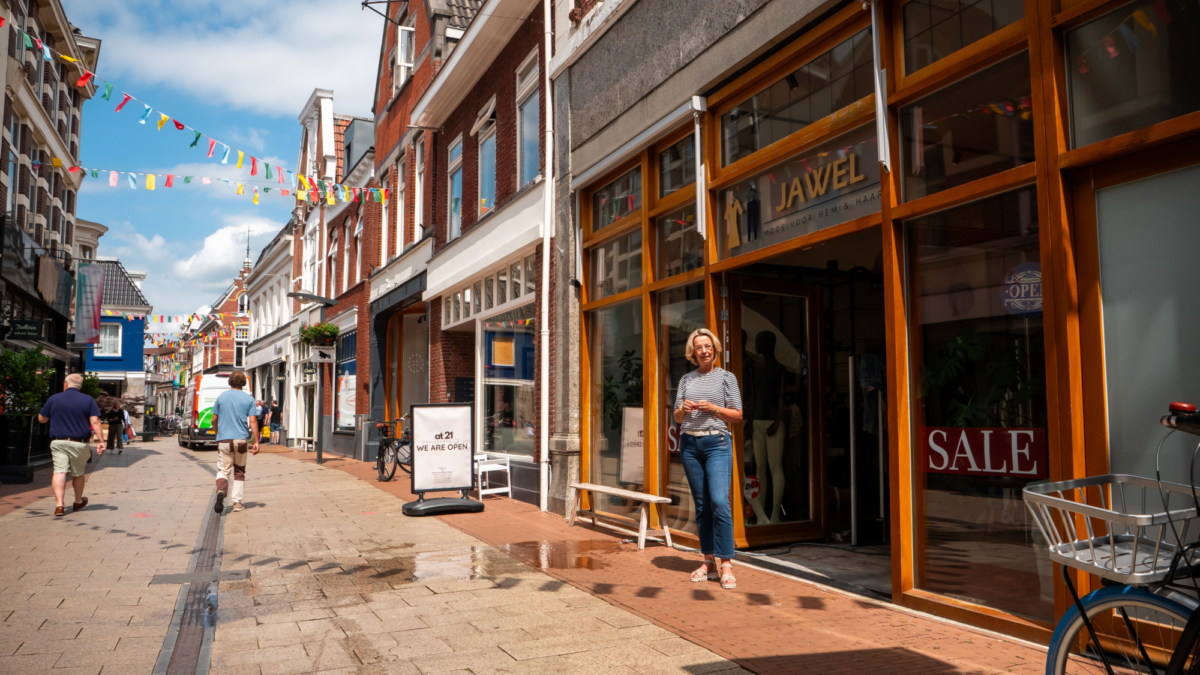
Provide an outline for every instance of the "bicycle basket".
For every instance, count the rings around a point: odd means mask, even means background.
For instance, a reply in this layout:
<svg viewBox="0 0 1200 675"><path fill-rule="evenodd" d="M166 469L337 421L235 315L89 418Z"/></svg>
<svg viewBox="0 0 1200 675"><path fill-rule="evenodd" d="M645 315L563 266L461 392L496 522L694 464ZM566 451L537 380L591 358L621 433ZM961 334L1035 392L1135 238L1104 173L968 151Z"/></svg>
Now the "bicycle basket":
<svg viewBox="0 0 1200 675"><path fill-rule="evenodd" d="M1131 585L1157 583L1165 578L1178 545L1168 519L1167 508L1176 533L1185 543L1195 538L1200 530L1191 487L1163 481L1161 491L1157 481L1129 475L1110 474L1074 480L1030 485L1023 489L1025 501L1048 544L1049 557L1053 561L1115 581Z"/></svg>

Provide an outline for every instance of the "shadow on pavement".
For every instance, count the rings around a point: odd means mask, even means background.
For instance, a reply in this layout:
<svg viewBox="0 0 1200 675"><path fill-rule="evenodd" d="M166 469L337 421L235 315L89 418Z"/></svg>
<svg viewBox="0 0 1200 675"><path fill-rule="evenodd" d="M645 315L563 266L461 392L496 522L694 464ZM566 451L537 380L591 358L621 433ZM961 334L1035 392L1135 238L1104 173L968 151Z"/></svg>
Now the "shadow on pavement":
<svg viewBox="0 0 1200 675"><path fill-rule="evenodd" d="M903 672L920 673L924 675L944 675L962 673L963 669L957 665L939 660L902 647L880 649L869 649L848 651L786 654L777 656L733 659L740 666L755 673L790 673L795 672L824 673L834 672L841 673ZM709 672L705 665L682 667L685 671L693 673Z"/></svg>

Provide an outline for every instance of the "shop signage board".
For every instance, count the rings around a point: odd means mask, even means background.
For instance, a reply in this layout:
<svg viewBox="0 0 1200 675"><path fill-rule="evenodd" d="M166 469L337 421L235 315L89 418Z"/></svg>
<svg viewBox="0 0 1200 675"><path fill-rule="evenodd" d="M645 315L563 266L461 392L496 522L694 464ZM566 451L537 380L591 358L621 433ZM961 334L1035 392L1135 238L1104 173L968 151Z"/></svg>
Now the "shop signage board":
<svg viewBox="0 0 1200 675"><path fill-rule="evenodd" d="M922 431L924 468L927 473L953 474L986 477L1008 477L1034 480L1048 477L1048 460L1045 430L1041 428L988 428L966 427L957 428L925 427Z"/></svg>
<svg viewBox="0 0 1200 675"><path fill-rule="evenodd" d="M718 242L721 259L743 254L881 211L879 162L874 125L866 125L817 147L810 149L717 192L713 217L718 220L721 234Z"/></svg>
<svg viewBox="0 0 1200 675"><path fill-rule="evenodd" d="M33 320L15 320L11 321L11 331L8 337L10 339L25 340L35 340L42 339L43 333L44 320L38 319Z"/></svg>
<svg viewBox="0 0 1200 675"><path fill-rule="evenodd" d="M623 411L622 440L621 445L619 483L636 484L642 484L644 480L644 444L643 407L624 407Z"/></svg>
<svg viewBox="0 0 1200 675"><path fill-rule="evenodd" d="M336 358L336 348L333 346L312 346L312 358L315 362L322 363L334 363Z"/></svg>
<svg viewBox="0 0 1200 675"><path fill-rule="evenodd" d="M1001 288L1001 300L1004 307L1009 313L1019 317L1030 318L1041 317L1043 309L1042 288L1042 277L1040 263L1033 262L1016 265L1004 278Z"/></svg>
<svg viewBox="0 0 1200 675"><path fill-rule="evenodd" d="M412 490L414 494L436 491L470 490L474 488L473 460L474 456L474 404L413 404L411 413L412 441Z"/></svg>
<svg viewBox="0 0 1200 675"><path fill-rule="evenodd" d="M306 376L315 376L317 373L317 368L315 364L305 364L301 372Z"/></svg>

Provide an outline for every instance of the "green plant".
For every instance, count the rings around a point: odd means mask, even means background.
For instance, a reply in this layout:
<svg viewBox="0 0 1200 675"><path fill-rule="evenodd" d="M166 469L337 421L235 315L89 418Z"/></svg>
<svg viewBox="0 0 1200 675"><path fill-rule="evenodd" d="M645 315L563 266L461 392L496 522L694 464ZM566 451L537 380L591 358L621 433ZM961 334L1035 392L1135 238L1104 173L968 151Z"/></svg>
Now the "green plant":
<svg viewBox="0 0 1200 675"><path fill-rule="evenodd" d="M619 380L615 380L611 375L605 376L602 386L602 403L612 431L619 430L623 421L623 407L640 407L643 403L643 381L642 358L636 355L636 350L628 350L617 360L620 371Z"/></svg>
<svg viewBox="0 0 1200 675"><path fill-rule="evenodd" d="M32 415L40 410L49 393L50 381L56 369L46 367L51 359L38 348L19 351L6 349L0 350L0 400L5 414Z"/></svg>
<svg viewBox="0 0 1200 675"><path fill-rule="evenodd" d="M341 330L336 325L326 322L320 323L302 327L299 333L301 343L310 345L327 346L333 345Z"/></svg>
<svg viewBox="0 0 1200 675"><path fill-rule="evenodd" d="M101 387L98 375L93 373L83 375L83 383L81 387L81 392L94 398L98 398L106 394Z"/></svg>
<svg viewBox="0 0 1200 675"><path fill-rule="evenodd" d="M923 394L927 397L936 389L950 398L947 403L948 425L955 427L1007 427L1035 425L1032 402L1044 396L1045 383L1043 375L1031 373L1031 354L1044 350L1044 339L1039 333L1027 342L1024 338L1014 339L1007 349L997 352L995 343L989 344L989 338L969 330L943 345L940 354L927 362L923 380Z"/></svg>

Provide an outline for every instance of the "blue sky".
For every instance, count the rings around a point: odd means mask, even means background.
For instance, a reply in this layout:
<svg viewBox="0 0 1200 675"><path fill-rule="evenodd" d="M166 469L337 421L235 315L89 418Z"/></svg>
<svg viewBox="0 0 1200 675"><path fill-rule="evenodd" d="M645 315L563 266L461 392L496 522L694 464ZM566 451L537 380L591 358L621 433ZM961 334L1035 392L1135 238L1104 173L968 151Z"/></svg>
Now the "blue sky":
<svg viewBox="0 0 1200 675"><path fill-rule="evenodd" d="M119 257L128 269L148 272L142 288L158 314L183 314L208 306L227 288L242 265L249 230L252 261L288 220L295 200L261 192L259 205L252 204L252 189L240 196L219 181L202 186L199 176L262 181L262 160L294 170L299 151L299 113L315 87L333 89L335 112L369 117L384 19L362 9L359 0L189 0L183 3L154 0L62 0L70 21L88 36L102 39L97 75L115 84L112 102L96 98L84 103L80 159L85 167L130 172L197 176L191 185L165 188L160 177L155 191L146 191L141 176L134 191L123 174L116 188L108 186L107 173L85 181L78 200L77 217L108 226L97 255ZM160 132L155 126L159 110L206 134L195 149L188 148L195 134L167 123ZM235 147L229 165L220 165L221 144L211 160L206 158L208 134ZM134 100L115 114L123 90L155 108L145 126L137 123L145 108ZM259 177L249 177L250 153L260 159ZM234 167L238 149L248 153L242 171Z"/></svg>

